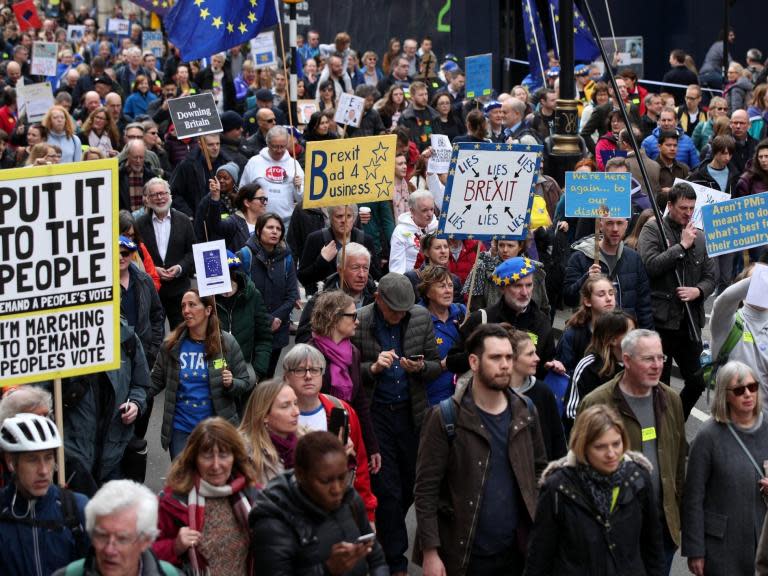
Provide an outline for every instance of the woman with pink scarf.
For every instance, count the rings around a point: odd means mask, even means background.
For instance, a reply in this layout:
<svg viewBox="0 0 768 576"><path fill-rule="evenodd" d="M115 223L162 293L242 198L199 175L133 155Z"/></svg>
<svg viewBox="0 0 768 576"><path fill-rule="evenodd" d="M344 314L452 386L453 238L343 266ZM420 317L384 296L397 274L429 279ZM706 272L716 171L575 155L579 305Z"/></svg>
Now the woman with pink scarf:
<svg viewBox="0 0 768 576"><path fill-rule="evenodd" d="M360 370L360 352L350 341L357 327L357 311L354 300L340 289L321 293L317 296L311 317L312 337L308 343L318 349L326 359L327 369L324 375L321 392L334 396L349 403L357 414L361 425L364 443L370 458L370 468L372 473L377 473L381 464L380 452L371 421L369 400L362 385Z"/></svg>

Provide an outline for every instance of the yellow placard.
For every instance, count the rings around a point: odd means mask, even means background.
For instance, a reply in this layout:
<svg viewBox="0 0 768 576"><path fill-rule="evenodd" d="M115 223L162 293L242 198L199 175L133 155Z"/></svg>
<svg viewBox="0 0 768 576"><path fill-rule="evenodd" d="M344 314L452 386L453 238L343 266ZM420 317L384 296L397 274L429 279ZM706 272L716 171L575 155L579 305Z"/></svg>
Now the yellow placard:
<svg viewBox="0 0 768 576"><path fill-rule="evenodd" d="M0 387L11 386L120 368L120 298L118 248L118 159L109 159L6 170L0 171L0 227L7 242L0 242Z"/></svg>
<svg viewBox="0 0 768 576"><path fill-rule="evenodd" d="M656 439L657 438L655 427L649 427L647 428L643 428L641 432L642 436L642 442L648 442Z"/></svg>
<svg viewBox="0 0 768 576"><path fill-rule="evenodd" d="M342 205L391 200L393 196L396 143L396 135L379 136L309 142L307 146L305 168L305 180L303 206L307 208Z"/></svg>

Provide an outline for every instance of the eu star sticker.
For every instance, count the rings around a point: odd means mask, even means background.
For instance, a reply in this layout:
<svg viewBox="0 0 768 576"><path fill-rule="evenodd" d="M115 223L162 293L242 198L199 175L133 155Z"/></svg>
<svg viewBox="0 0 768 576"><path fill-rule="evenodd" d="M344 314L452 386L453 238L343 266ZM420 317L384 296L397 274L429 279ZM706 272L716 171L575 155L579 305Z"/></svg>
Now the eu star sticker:
<svg viewBox="0 0 768 576"><path fill-rule="evenodd" d="M388 196L390 192L392 184L392 181L389 181L385 175L380 182L376 183L377 191L377 198Z"/></svg>
<svg viewBox="0 0 768 576"><path fill-rule="evenodd" d="M369 163L367 166L363 166L366 174L366 178L375 180L377 177L377 171L379 167L379 164L375 163L373 158L371 158Z"/></svg>
<svg viewBox="0 0 768 576"><path fill-rule="evenodd" d="M381 161L386 161L386 155L388 151L387 147L383 146L383 142L380 142L377 148L375 148L372 152L376 158L377 163Z"/></svg>

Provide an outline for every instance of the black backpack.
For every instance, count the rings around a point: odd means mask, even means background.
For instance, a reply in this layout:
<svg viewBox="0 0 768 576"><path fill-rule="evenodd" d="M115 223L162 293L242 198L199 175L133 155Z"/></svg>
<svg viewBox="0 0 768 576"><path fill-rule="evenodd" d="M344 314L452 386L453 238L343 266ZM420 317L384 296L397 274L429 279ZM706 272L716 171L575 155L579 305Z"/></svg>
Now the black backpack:
<svg viewBox="0 0 768 576"><path fill-rule="evenodd" d="M456 409L452 396L443 400L439 404L439 408L441 413L443 428L448 438L450 443L452 443L456 435L456 422L457 418ZM535 415L535 408L532 400L527 396L513 392L515 394L526 402L527 408L531 415Z"/></svg>

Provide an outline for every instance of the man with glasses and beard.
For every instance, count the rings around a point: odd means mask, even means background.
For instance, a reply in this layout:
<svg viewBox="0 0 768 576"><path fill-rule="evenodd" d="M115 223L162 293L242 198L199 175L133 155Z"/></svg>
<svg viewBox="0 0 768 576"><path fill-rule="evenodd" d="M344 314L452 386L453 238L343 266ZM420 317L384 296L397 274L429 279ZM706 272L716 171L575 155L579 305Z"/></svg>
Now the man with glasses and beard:
<svg viewBox="0 0 768 576"><path fill-rule="evenodd" d="M525 550L520 547L521 537L532 525L538 493L537 481L547 463L538 417L531 404L509 387L513 364L513 348L507 331L499 324L482 324L466 340L472 379L465 388L460 388L448 401L451 407L437 406L427 415L419 447L414 494L418 529L416 558L421 557L425 576L444 574L523 574ZM454 511L450 516L437 513L442 509Z"/></svg>

